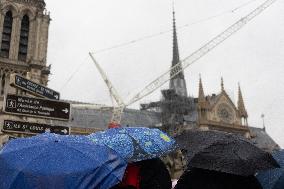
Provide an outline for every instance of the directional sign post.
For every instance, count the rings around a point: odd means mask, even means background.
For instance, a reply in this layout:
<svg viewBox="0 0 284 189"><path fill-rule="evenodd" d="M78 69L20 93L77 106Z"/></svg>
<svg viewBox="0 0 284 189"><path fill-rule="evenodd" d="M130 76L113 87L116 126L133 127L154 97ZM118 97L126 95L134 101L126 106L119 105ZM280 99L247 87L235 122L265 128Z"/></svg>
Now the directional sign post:
<svg viewBox="0 0 284 189"><path fill-rule="evenodd" d="M70 114L70 104L65 102L60 101L43 99L39 98L35 98L20 96L9 94L5 97L5 101L4 112L14 114L25 116L29 116L46 118L64 120L69 120Z"/></svg>
<svg viewBox="0 0 284 189"><path fill-rule="evenodd" d="M63 126L53 126L45 124L34 123L17 121L9 120L4 120L3 131L6 132L12 132L30 134L37 134L44 133L46 132L59 134L64 135L69 135L70 131L69 127Z"/></svg>
<svg viewBox="0 0 284 189"><path fill-rule="evenodd" d="M53 90L44 86L34 82L16 74L11 74L10 79L10 85L19 88L37 96L42 97L48 98L50 99L59 100L60 96L60 93Z"/></svg>

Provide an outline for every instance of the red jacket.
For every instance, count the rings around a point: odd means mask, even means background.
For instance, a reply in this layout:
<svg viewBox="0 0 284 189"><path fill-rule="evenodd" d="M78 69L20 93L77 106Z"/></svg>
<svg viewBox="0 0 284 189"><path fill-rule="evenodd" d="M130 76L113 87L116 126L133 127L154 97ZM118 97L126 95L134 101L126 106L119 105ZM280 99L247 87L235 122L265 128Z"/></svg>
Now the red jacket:
<svg viewBox="0 0 284 189"><path fill-rule="evenodd" d="M135 164L128 164L128 165L125 172L122 182L122 186L133 186L137 188L135 189L140 189L140 166Z"/></svg>

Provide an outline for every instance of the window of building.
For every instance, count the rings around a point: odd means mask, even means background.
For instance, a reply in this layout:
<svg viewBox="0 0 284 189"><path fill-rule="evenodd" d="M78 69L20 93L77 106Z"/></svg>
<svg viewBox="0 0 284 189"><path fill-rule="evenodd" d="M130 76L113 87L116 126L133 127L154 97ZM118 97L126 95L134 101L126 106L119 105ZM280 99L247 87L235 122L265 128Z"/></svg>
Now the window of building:
<svg viewBox="0 0 284 189"><path fill-rule="evenodd" d="M19 44L18 59L22 61L26 61L28 48L28 44L29 30L30 23L29 22L29 18L26 14L22 19L21 23L20 40Z"/></svg>
<svg viewBox="0 0 284 189"><path fill-rule="evenodd" d="M10 47L11 37L12 29L13 19L12 12L10 11L8 11L5 16L4 20L2 36L2 40L1 47L0 56L3 57L8 58L9 56Z"/></svg>
<svg viewBox="0 0 284 189"><path fill-rule="evenodd" d="M5 87L5 76L7 75L3 74L1 80L1 95L5 94L4 93Z"/></svg>

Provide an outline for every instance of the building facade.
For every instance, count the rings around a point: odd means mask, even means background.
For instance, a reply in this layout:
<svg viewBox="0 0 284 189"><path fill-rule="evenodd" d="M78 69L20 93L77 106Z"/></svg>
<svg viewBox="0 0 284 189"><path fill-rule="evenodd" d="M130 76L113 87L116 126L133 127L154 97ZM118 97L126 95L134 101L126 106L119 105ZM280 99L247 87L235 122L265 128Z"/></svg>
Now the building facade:
<svg viewBox="0 0 284 189"><path fill-rule="evenodd" d="M0 22L0 54L1 84L1 96L11 92L12 93L17 92L9 86L9 77L11 73L17 73L33 80L43 85L47 85L49 72L49 67L46 66L46 62L48 41L48 34L50 18L45 9L45 4L44 0L1 0L0 9L1 7Z"/></svg>
<svg viewBox="0 0 284 189"><path fill-rule="evenodd" d="M248 115L245 106L240 87L239 88L239 92L238 108L233 102L224 88L224 83L222 78L221 85L221 91L218 95L214 94L205 96L202 82L200 77L198 98L188 96L184 72L182 71L176 75L171 74L171 78L169 84L169 89L161 91L163 98L159 101L141 105L141 110L149 110L161 112L161 122L165 131L174 136L187 129L198 128L202 130L218 130L236 133L244 136L247 138L251 137L247 121ZM176 24L175 13L173 10L173 43L172 62L171 67L173 68L180 62Z"/></svg>
<svg viewBox="0 0 284 189"><path fill-rule="evenodd" d="M221 91L218 95L214 94L205 96L202 82L200 77L199 86L199 94L197 102L198 119L197 122L198 127L202 130L217 130L235 133L240 134L247 138L251 138L251 134L249 128L247 118L248 120L248 116L243 99L241 90L239 85L238 94L238 106L236 106L229 96L224 88L223 77L221 80Z"/></svg>
<svg viewBox="0 0 284 189"><path fill-rule="evenodd" d="M12 116L4 114L3 109L3 103L5 95L9 93L21 95L25 95L23 91L18 90L10 86L10 75L15 73L25 77L43 85L47 85L51 67L46 65L47 59L48 33L50 20L51 20L49 15L45 9L45 4L44 0L1 0L0 3L0 75L0 124L3 125L3 120L7 119L25 120L29 119L19 116Z"/></svg>

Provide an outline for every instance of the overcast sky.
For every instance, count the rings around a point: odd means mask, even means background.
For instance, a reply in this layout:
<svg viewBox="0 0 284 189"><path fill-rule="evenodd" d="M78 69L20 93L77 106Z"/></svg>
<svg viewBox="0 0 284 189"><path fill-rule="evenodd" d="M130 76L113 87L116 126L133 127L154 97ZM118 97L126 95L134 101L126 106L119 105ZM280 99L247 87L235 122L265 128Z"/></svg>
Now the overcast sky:
<svg viewBox="0 0 284 189"><path fill-rule="evenodd" d="M111 105L111 101L106 87L88 55L88 51L99 52L94 55L116 87L118 91L125 100L129 99L146 85L170 67L172 55L172 33L167 31L172 29L172 0L75 0L45 0L52 19L50 26L48 56L48 64L52 64L52 74L50 78L49 87L59 91L63 99ZM235 102L237 101L237 86L240 81L246 107L249 114L249 125L257 127L262 127L261 113L265 114L265 123L267 132L284 148L284 76L284 0L279 0L242 29L197 62L186 69L185 74L189 94L197 98L198 91L198 74L202 76L205 94L220 93L220 77L224 77L225 89ZM181 59L187 56L242 17L265 1L258 0L176 0L175 4L180 54ZM139 102L142 103L157 100L161 97L160 89ZM102 52L101 50L153 35L156 35L134 43ZM139 108L138 104L134 104L132 108ZM168 88L167 82L162 88Z"/></svg>

